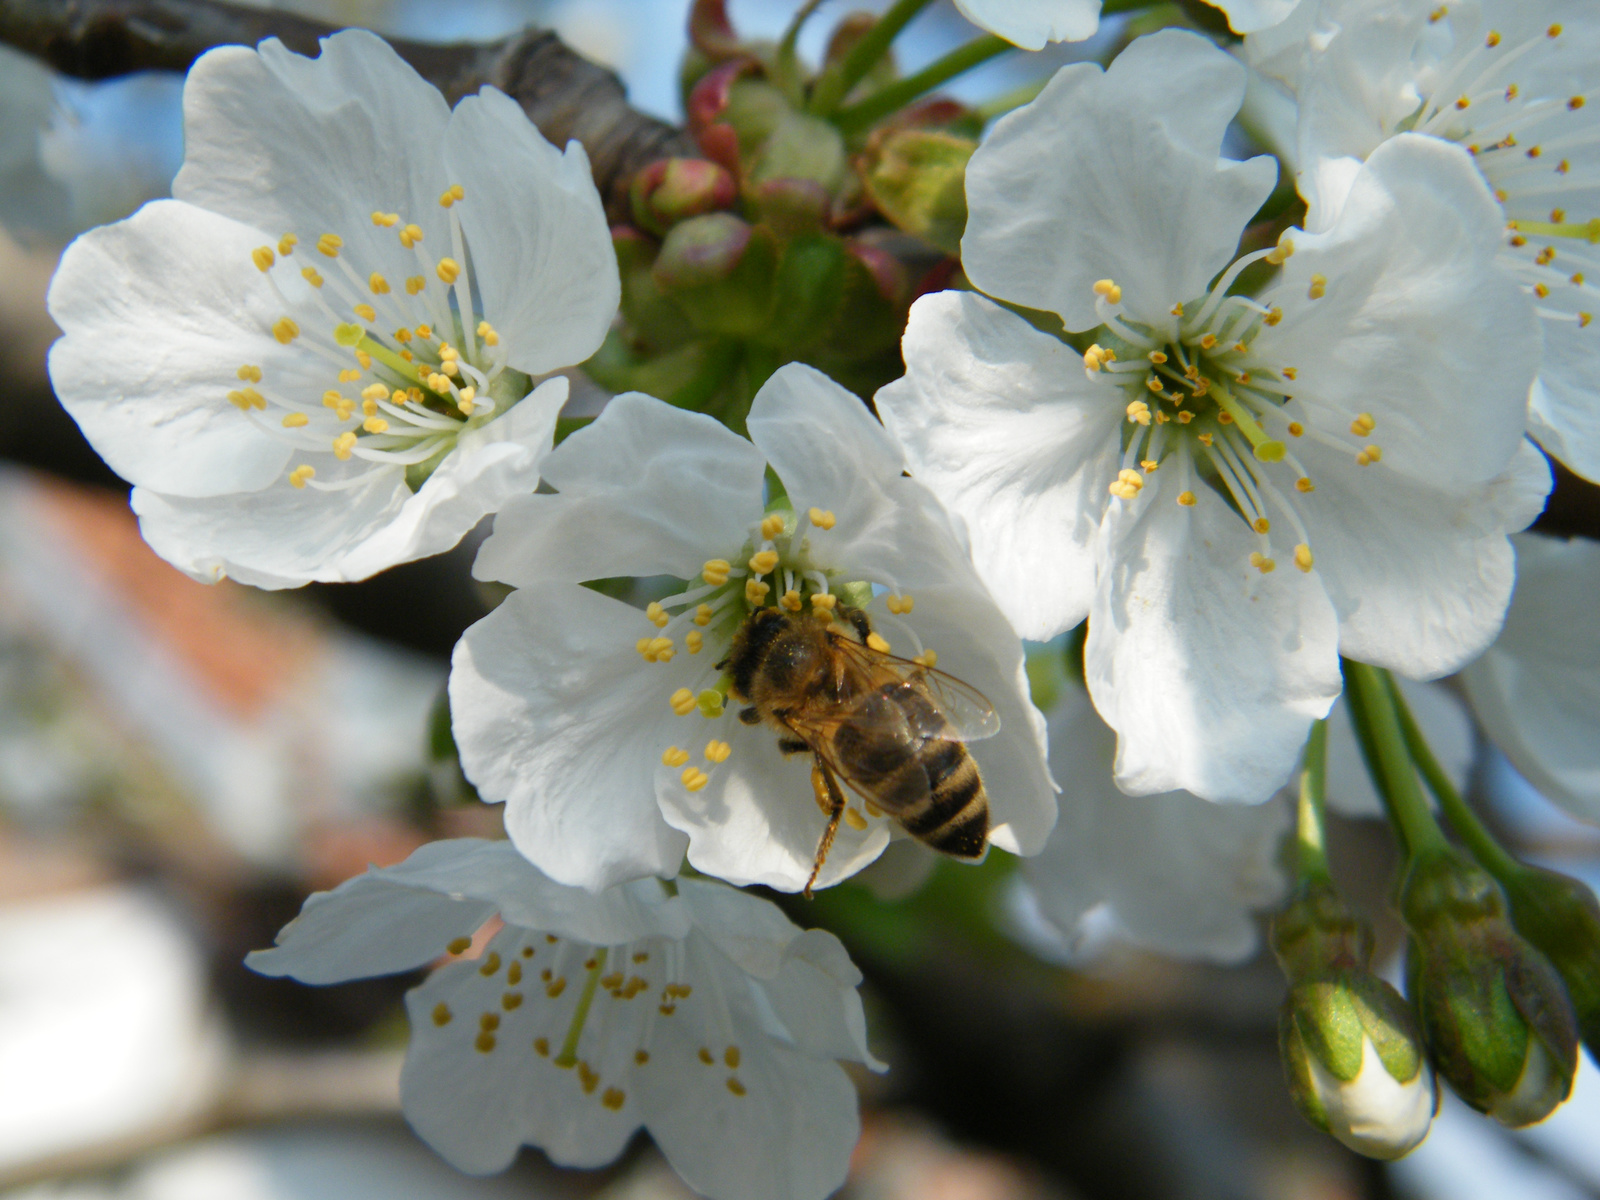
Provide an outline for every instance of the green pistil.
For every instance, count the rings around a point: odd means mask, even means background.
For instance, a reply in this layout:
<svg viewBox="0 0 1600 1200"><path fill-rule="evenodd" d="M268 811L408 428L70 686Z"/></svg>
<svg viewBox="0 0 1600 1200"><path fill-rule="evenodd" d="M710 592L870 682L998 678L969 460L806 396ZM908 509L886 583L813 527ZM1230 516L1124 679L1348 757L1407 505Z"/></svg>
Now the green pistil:
<svg viewBox="0 0 1600 1200"><path fill-rule="evenodd" d="M1548 223L1517 220L1508 223L1508 228L1512 231L1544 237L1572 238L1586 241L1592 244L1600 244L1600 218L1596 218L1584 223Z"/></svg>
<svg viewBox="0 0 1600 1200"><path fill-rule="evenodd" d="M1263 429L1249 410L1220 383L1214 381L1210 390L1220 408L1227 413L1252 446L1253 455L1262 462L1277 462L1282 460L1287 452L1283 443L1271 438Z"/></svg>
<svg viewBox="0 0 1600 1200"><path fill-rule="evenodd" d="M578 1045L603 971L605 967L608 953L607 949L598 949L593 960L594 966L590 968L560 1052L553 1061L559 1067L571 1068L576 1065Z"/></svg>
<svg viewBox="0 0 1600 1200"><path fill-rule="evenodd" d="M413 363L407 362L396 353L372 339L361 326L349 322L335 327L334 338L338 344L367 353L373 358L401 376L419 384L423 384L423 378Z"/></svg>

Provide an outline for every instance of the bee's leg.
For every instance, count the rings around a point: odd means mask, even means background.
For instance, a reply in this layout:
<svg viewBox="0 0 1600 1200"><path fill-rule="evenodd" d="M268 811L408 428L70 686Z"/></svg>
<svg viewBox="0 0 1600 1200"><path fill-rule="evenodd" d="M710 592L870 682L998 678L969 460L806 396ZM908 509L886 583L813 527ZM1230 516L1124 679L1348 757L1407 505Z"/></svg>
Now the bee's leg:
<svg viewBox="0 0 1600 1200"><path fill-rule="evenodd" d="M853 607L840 608L839 615L849 622L856 631L861 642L865 643L872 632L868 617L861 609Z"/></svg>
<svg viewBox="0 0 1600 1200"><path fill-rule="evenodd" d="M762 719L758 711L755 707L751 706L741 709L738 715L740 721L745 725L752 726L760 724Z"/></svg>
<svg viewBox="0 0 1600 1200"><path fill-rule="evenodd" d="M810 751L810 745L802 739L789 737L779 737L778 742L778 747L783 754L788 755Z"/></svg>
<svg viewBox="0 0 1600 1200"><path fill-rule="evenodd" d="M813 870L804 890L804 898L811 899L813 886L819 875L836 834L846 806L846 799L831 771L818 756L813 771L812 782L819 803L829 818L817 850Z"/></svg>

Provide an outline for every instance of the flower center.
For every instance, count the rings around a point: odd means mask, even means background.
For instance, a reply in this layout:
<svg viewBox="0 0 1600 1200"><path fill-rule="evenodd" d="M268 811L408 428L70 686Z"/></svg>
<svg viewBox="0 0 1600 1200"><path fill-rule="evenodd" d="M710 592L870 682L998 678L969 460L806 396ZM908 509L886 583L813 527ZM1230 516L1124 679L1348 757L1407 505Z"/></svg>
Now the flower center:
<svg viewBox="0 0 1600 1200"><path fill-rule="evenodd" d="M1513 67L1536 70L1572 53L1571 38L1560 24L1553 24L1519 44L1509 44L1493 30L1442 74L1412 121L1412 129L1460 143L1470 152L1508 216L1508 263L1536 299L1543 319L1590 325L1598 296L1587 278L1600 268L1600 256L1589 247L1600 240L1600 212L1593 208L1595 189L1600 186L1600 161L1593 152L1600 139L1600 127L1584 95L1527 95L1511 72ZM1442 6L1429 19L1442 21L1449 12ZM1580 213L1570 210L1573 202L1588 207Z"/></svg>
<svg viewBox="0 0 1600 1200"><path fill-rule="evenodd" d="M1195 487L1208 486L1221 495L1254 532L1259 542L1248 562L1264 575L1276 569L1274 519L1286 522L1296 537L1289 555L1298 569L1310 573L1315 562L1299 507L1316 488L1308 472L1291 448L1297 439L1307 438L1340 451L1362 467L1382 461L1382 448L1365 441L1377 427L1371 413L1343 414L1296 390L1297 369L1266 360L1251 348L1259 333L1283 321L1283 310L1227 291L1246 267L1263 260L1278 266L1294 252L1287 238L1279 246L1237 259L1200 300L1172 305L1167 322L1148 324L1131 319L1121 309L1121 288L1107 279L1094 284L1102 324L1083 361L1090 378L1116 390L1124 412L1121 467L1107 490L1125 504L1137 500L1147 476L1167 465L1181 475L1177 503L1188 508L1198 503ZM1308 301L1320 300L1328 284L1321 275L1312 276Z"/></svg>
<svg viewBox="0 0 1600 1200"><path fill-rule="evenodd" d="M423 247L424 231L393 213L373 212L374 227L394 230L401 247L415 258L418 273L394 282L378 270L362 273L337 233L322 233L313 245L320 258L296 271L291 261L302 240L293 232L252 252L252 261L268 282L284 313L269 329L279 344L297 344L327 368L329 387L314 397L293 386L279 386L256 364L243 364L236 373L242 385L227 397L255 426L299 450L288 478L293 487L333 491L356 487L378 475L399 469L415 491L465 430L478 426L527 395L528 378L507 366L497 331L475 309L467 244L455 206L465 198L458 184L440 195L451 227L451 255L436 259ZM355 459L374 465L364 471L339 470L321 481L311 459L330 455L338 464Z"/></svg>

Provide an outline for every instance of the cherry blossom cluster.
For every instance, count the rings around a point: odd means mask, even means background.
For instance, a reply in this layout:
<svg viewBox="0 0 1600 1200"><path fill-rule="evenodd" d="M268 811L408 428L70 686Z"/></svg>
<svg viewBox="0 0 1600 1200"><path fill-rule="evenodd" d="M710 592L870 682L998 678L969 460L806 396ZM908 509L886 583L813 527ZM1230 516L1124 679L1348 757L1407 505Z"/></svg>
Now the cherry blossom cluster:
<svg viewBox="0 0 1600 1200"><path fill-rule="evenodd" d="M503 805L509 842L439 842L315 897L252 966L315 984L435 966L410 996L404 1110L420 1135L463 1171L499 1171L527 1143L572 1166L609 1163L642 1127L690 1185L709 1196L819 1200L841 1184L859 1125L843 1060L872 1067L854 969L840 943L739 888L807 889L826 826L808 758L740 714L725 662L754 613L863 614L866 645L960 680L993 706L999 731L968 746L989 797L988 845L1024 859L1014 899L1068 943L1093 923L1162 953L1235 962L1257 949L1256 913L1295 895L1273 930L1295 996L1354 988L1393 1020L1320 1059L1312 1017L1285 1019L1285 1059L1307 1115L1367 1154L1404 1153L1428 1129L1435 1087L1401 1002L1363 981L1370 947L1324 887L1321 806L1394 819L1418 863L1432 843L1383 764L1385 714L1426 734L1442 788L1459 787L1472 753L1468 717L1427 681L1457 673L1484 729L1533 783L1582 818L1600 821L1600 643L1588 618L1600 552L1524 534L1552 487L1548 455L1600 481L1600 127L1600 20L1586 1L1234 0L1235 50L1172 28L1135 39L1108 65L1075 63L990 127L967 164L958 284L917 298L903 334L904 374L870 399L787 354L734 421L633 391L557 442L568 376L605 344L623 293L611 231L582 146L554 147L491 86L451 107L378 37L348 30L307 59L274 42L207 53L185 85L186 160L168 199L79 237L51 289L54 387L96 449L126 479L148 543L190 576L277 588L356 579L450 548L491 515L474 574L512 590L455 648L449 698L462 769L485 801ZM1098 0L957 0L970 20L1027 49L1096 32ZM930 868L891 814L852 793L815 884L826 888L870 868L893 843ZM1023 646L1082 628L1082 674L1041 714ZM1558 1029L1525 1037L1553 1105L1571 1084ZM1478 1106L1520 1120L1543 1100L1515 1083ZM1279 851L1292 829L1308 848L1292 881ZM1232 158L1240 123L1275 153ZM1427 1039L1446 1023L1418 1000Z"/></svg>

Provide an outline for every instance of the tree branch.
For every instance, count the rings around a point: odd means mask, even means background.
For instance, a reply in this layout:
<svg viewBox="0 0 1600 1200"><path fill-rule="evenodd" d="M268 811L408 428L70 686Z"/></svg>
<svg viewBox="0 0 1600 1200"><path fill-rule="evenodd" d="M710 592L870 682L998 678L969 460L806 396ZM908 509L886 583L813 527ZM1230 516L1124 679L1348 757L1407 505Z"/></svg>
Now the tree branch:
<svg viewBox="0 0 1600 1200"><path fill-rule="evenodd" d="M595 177L613 221L626 217L628 185L639 168L662 157L698 154L685 133L630 107L618 76L573 52L552 32L529 29L496 42L437 44L389 39L396 51L452 101L490 83L516 98L535 125L557 146L577 137L588 152ZM318 39L340 28L278 11L237 6L213 0L0 0L0 40L43 60L64 74L96 80L148 69L184 71L206 50L224 44L252 45L273 36L295 51L315 56Z"/></svg>

